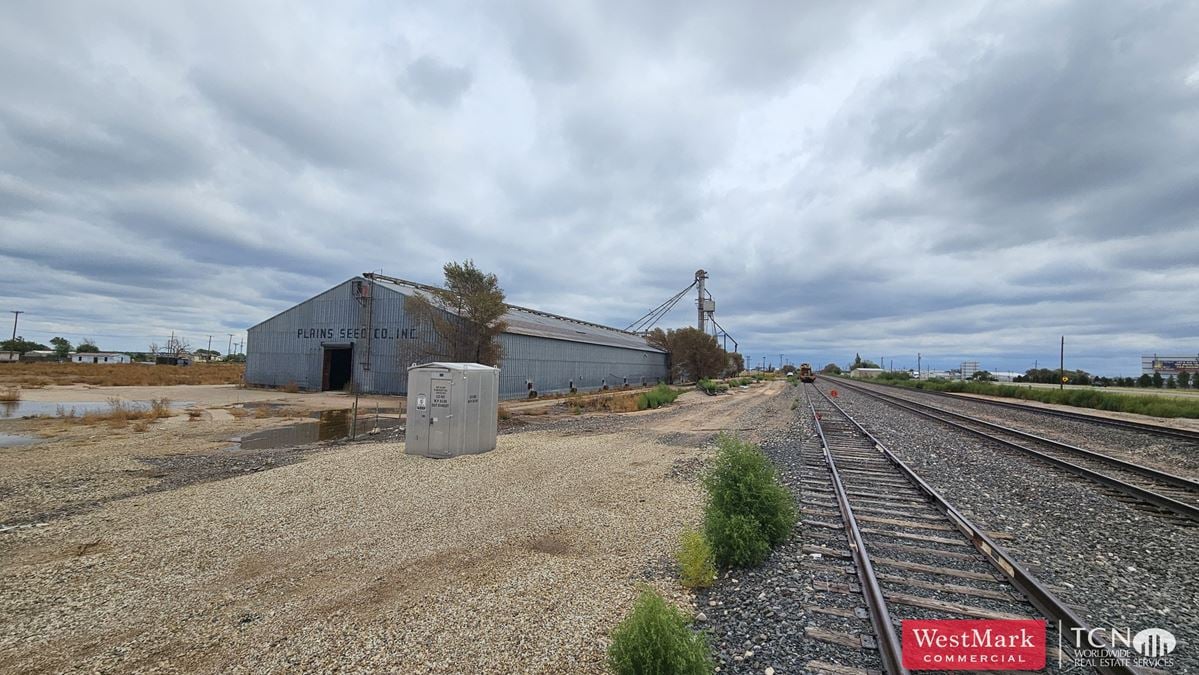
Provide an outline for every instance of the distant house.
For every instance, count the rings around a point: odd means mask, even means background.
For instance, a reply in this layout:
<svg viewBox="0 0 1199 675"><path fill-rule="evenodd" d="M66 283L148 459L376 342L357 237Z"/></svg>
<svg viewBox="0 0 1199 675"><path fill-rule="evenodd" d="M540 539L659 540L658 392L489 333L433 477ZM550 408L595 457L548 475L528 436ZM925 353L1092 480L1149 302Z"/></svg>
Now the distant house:
<svg viewBox="0 0 1199 675"><path fill-rule="evenodd" d="M120 353L96 352L73 352L68 355L72 363L104 364L108 363L115 364L126 364L131 363L131 358L128 354Z"/></svg>

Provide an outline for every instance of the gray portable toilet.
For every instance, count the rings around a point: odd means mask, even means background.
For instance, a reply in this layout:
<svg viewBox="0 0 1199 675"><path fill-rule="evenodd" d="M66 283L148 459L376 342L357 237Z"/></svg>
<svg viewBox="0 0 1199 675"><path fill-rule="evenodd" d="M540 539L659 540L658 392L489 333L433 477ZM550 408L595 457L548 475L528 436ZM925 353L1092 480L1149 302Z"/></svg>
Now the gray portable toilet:
<svg viewBox="0 0 1199 675"><path fill-rule="evenodd" d="M490 451L496 447L499 369L474 363L429 363L408 368L406 440L405 453L429 457L444 458Z"/></svg>

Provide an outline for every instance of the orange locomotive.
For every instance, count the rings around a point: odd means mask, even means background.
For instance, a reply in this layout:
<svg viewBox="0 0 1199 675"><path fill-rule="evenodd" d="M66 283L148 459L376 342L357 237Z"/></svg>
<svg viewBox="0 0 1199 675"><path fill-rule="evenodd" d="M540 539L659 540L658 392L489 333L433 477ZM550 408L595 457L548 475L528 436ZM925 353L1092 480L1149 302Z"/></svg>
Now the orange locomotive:
<svg viewBox="0 0 1199 675"><path fill-rule="evenodd" d="M802 363L799 368L799 377L802 382L814 382L815 378L811 365L808 363Z"/></svg>

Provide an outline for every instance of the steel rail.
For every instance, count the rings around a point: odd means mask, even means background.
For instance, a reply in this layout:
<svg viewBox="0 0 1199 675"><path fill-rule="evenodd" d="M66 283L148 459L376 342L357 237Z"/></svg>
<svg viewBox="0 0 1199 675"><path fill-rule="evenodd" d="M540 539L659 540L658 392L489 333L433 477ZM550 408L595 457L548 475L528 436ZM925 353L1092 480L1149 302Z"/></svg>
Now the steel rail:
<svg viewBox="0 0 1199 675"><path fill-rule="evenodd" d="M1068 629L1075 635L1086 634L1091 636L1091 626L1058 598L1034 575L1019 563L1015 558L946 500L942 495L926 482L834 401L813 385L814 389L835 409L841 413L857 430L871 440L877 449L904 474L907 479L928 496L937 510L941 511L962 534L969 539L976 549L1040 611L1048 618L1059 622L1059 630ZM1104 665L1095 666L1096 670L1104 675L1141 675L1144 671L1130 666L1120 665L1110 645L1104 644L1101 648L1110 658L1101 660Z"/></svg>
<svg viewBox="0 0 1199 675"><path fill-rule="evenodd" d="M854 383L849 388L862 393L924 408L956 418L1050 445L1087 458L1109 463L1119 468L1179 487L1199 492L1199 481L1181 477L1115 457L1060 441L1010 427L980 419L969 415L906 398L897 396L889 392L885 393ZM959 397L954 400L964 400Z"/></svg>
<svg viewBox="0 0 1199 675"><path fill-rule="evenodd" d="M1005 401L988 398L981 398L976 395L958 395L953 393L922 389L914 391L924 394L962 401L969 401L1060 417L1157 435L1174 437L1199 442L1199 431L1173 428L1151 423L1109 418L1081 412L1061 410L1028 405L1013 401ZM903 387L879 383L877 386L895 389L908 389Z"/></svg>
<svg viewBox="0 0 1199 675"><path fill-rule="evenodd" d="M960 423L936 413L940 413L1047 444L1097 461L1106 462L1116 467L1177 486L1199 491L1199 483L1127 462L1105 455L952 412L849 384L849 389L880 400L922 416L1000 444L1032 455L1053 465L1091 480L1124 492L1144 502L1149 503L1190 519L1199 521L1199 507L1172 498L1091 469Z"/></svg>
<svg viewBox="0 0 1199 675"><path fill-rule="evenodd" d="M831 481L845 527L851 551L871 622L874 628L884 671L892 675L906 675L911 672L902 664L901 640L890 618L890 612L860 531L822 426L819 415L805 391L805 398L812 413L815 426L819 436L825 461L831 476Z"/></svg>

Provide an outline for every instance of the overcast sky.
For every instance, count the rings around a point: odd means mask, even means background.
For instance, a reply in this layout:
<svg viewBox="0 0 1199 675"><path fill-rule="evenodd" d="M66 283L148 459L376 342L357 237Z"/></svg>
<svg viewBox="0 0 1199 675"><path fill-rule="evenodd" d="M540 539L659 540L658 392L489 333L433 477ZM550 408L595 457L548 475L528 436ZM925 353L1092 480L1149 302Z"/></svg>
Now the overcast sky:
<svg viewBox="0 0 1199 675"><path fill-rule="evenodd" d="M917 351L942 368L969 357L996 371L1056 362L1059 335L1067 335L1068 367L1136 375L1141 353L1199 353L1199 4L1191 2L876 3L696 2L393 3L47 2L17 1L0 5L0 310L24 310L19 333L34 340L94 338L101 348L140 350L174 331L223 351L233 334L364 270L437 284L443 262L469 258L499 276L511 302L622 327L689 284L697 267L708 270L719 321L751 357L845 363L856 353L914 367ZM690 301L664 322L675 327L695 322Z"/></svg>

